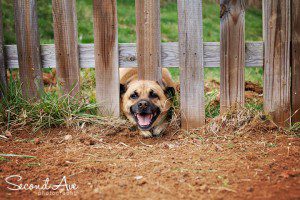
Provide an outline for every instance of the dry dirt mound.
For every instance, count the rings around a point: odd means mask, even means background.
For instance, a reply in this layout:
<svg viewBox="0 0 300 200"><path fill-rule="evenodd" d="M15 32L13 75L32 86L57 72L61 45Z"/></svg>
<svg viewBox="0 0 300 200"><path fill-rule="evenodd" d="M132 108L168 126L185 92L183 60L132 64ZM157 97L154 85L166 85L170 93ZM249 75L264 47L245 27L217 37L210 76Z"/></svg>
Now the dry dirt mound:
<svg viewBox="0 0 300 200"><path fill-rule="evenodd" d="M300 199L300 193L300 140L295 133L288 133L278 128L263 115L256 115L248 111L243 111L236 113L230 113L210 121L206 127L200 130L196 130L188 134L176 131L174 124L165 136L158 138L144 139L139 136L136 131L121 127L108 133L109 127L61 128L44 130L35 135L31 135L29 130L16 131L11 133L10 139L0 139L0 150L1 154L28 155L32 156L14 157L2 155L0 163L0 199L32 199L33 197L73 199L133 199L220 199L224 198L237 199ZM61 188L57 191L43 191L43 196L38 196L39 191L11 191L7 189L8 185L4 180L11 175L20 175L23 179L19 183L43 184L45 179L49 178L51 184L58 184L64 175L69 184L76 183L77 189L65 195L66 189Z"/></svg>

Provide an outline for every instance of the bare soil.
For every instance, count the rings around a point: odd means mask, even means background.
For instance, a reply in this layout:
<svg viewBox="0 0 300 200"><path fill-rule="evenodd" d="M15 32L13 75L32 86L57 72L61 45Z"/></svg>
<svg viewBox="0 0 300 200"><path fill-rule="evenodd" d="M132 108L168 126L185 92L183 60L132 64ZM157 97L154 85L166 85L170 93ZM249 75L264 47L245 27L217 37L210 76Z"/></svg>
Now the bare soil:
<svg viewBox="0 0 300 200"><path fill-rule="evenodd" d="M0 139L0 153L36 156L32 158L24 157L2 157L0 164L0 199L32 199L36 198L51 199L174 199L300 199L300 140L297 134L288 134L263 117L265 116L244 118L242 115L237 118L228 118L220 117L209 122L205 129L195 131L188 134L170 128L164 136L157 138L144 139L139 136L137 131L132 131L126 128L115 131L93 126L87 127L59 128L40 131L36 134L30 134L31 130L14 130L9 140ZM10 175L21 175L23 180L10 179L16 184L26 183L38 185L43 185L46 178L50 179L49 184L59 184L64 175L68 184L75 183L78 188L68 193L64 186L55 191L51 190L44 191L34 190L10 191L8 187L16 188L4 181Z"/></svg>
<svg viewBox="0 0 300 200"><path fill-rule="evenodd" d="M33 134L30 127L17 127L5 133L0 138L0 155L0 172L0 199L134 199L282 199L300 199L300 142L299 133L289 132L279 128L269 120L267 116L254 114L246 110L221 116L214 119L208 119L206 127L187 133L179 131L178 117L171 124L165 135L158 138L145 139L138 135L137 131L129 127L116 125L63 127L43 130ZM19 175L23 179L18 181L16 177L8 179L13 184L31 184L43 186L48 177L50 185L58 185L65 176L67 184L76 184L76 190L69 191L64 187L60 187L56 190L26 190L12 191L7 188L19 188L9 184L4 180L13 175ZM262 87L247 81L245 88L246 102L262 103ZM211 80L204 89L207 93L219 87L219 83ZM44 83L50 85L55 84L55 76L51 74L44 74ZM219 95L211 104L219 104Z"/></svg>

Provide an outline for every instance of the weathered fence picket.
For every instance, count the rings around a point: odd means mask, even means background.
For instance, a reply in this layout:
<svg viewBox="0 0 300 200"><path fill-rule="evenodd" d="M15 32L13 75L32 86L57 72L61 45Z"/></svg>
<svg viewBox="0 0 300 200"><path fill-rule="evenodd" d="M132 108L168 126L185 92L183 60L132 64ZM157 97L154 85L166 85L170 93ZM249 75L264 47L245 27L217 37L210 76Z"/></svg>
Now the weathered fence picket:
<svg viewBox="0 0 300 200"><path fill-rule="evenodd" d="M204 90L204 79L203 56L202 12L202 0L178 0L178 19L179 41L180 76L180 85L181 119L182 129L189 130L200 127L205 124L205 113Z"/></svg>
<svg viewBox="0 0 300 200"><path fill-rule="evenodd" d="M53 16L54 37L56 54L56 59L57 73L58 81L64 93L65 94L69 94L72 96L76 95L79 91L80 81L79 55L78 48L77 18L76 15L76 0L52 0Z"/></svg>
<svg viewBox="0 0 300 200"><path fill-rule="evenodd" d="M4 95L4 94L7 88L7 75L5 62L4 57L4 49L3 32L3 28L2 11L2 4L1 0L0 1L0 100Z"/></svg>
<svg viewBox="0 0 300 200"><path fill-rule="evenodd" d="M118 36L117 13L117 5L116 0L93 0L94 26L95 59L96 87L96 93L97 99L100 104L100 112L105 115L110 115L119 116L120 112L119 103L119 91L120 87L119 82L119 74L118 51Z"/></svg>
<svg viewBox="0 0 300 200"><path fill-rule="evenodd" d="M221 61L220 65L221 69L220 82L220 112L223 113L229 109L233 109L240 108L244 106L244 96L245 80L244 76L245 58L245 35L244 37L245 29L245 0L221 0L220 3L221 33L220 41L221 51Z"/></svg>
<svg viewBox="0 0 300 200"><path fill-rule="evenodd" d="M37 98L43 89L42 72L41 66L40 51L40 47L37 16L36 5L36 0L14 0L14 9L15 25L17 45L18 55L19 71L22 90L23 95L28 99Z"/></svg>
<svg viewBox="0 0 300 200"><path fill-rule="evenodd" d="M160 1L154 0L135 0L136 12L136 23L137 45L137 60L139 68L138 69L139 79L153 80L157 81L161 81L162 76L161 55L161 44L160 21Z"/></svg>
<svg viewBox="0 0 300 200"><path fill-rule="evenodd" d="M292 20L291 27L292 32L291 37L291 54L292 76L292 122L300 122L300 58L300 6L300 1L298 0L292 0L291 3L291 13L292 11L291 20Z"/></svg>
<svg viewBox="0 0 300 200"><path fill-rule="evenodd" d="M290 85L291 87L290 78L290 25L290 0L263 0L263 13L265 51L264 72L264 85L263 89L264 99L264 108L265 112L270 114L275 122L283 126L288 126L290 123L291 110Z"/></svg>

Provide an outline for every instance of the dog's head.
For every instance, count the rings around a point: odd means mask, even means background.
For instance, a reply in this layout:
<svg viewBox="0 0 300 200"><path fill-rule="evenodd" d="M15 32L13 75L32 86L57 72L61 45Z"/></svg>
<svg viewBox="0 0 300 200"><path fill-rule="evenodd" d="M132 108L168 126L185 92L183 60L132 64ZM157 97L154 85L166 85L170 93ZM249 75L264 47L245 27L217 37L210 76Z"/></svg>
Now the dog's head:
<svg viewBox="0 0 300 200"><path fill-rule="evenodd" d="M140 129L144 131L149 130L156 126L163 121L164 121L172 104L172 100L176 90L172 87L165 86L154 81L136 80L125 85L121 85L120 89L121 95L121 108L126 116L132 123L136 123Z"/></svg>

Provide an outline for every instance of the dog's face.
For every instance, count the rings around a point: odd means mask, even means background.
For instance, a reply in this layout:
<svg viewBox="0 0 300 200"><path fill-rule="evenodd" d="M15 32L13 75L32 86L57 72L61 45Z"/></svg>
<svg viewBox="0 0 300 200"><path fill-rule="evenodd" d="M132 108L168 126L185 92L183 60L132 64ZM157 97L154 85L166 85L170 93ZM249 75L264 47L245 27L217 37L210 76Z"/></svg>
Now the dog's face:
<svg viewBox="0 0 300 200"><path fill-rule="evenodd" d="M145 131L151 130L152 128L156 126L160 123L165 120L167 114L172 104L172 96L174 95L175 91L173 87L165 87L161 85L154 81L136 80L125 85L127 86L121 85L121 108L126 116L130 121L138 126L140 130Z"/></svg>

